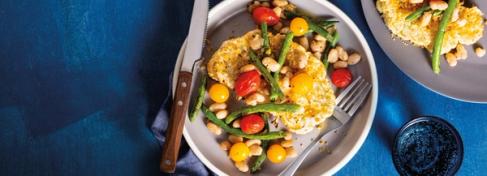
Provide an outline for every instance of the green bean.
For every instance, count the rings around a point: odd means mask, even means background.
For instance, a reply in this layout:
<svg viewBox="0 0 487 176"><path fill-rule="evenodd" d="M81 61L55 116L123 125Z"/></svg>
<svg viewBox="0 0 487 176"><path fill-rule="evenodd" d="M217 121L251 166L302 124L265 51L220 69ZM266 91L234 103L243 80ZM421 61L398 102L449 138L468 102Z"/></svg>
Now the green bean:
<svg viewBox="0 0 487 176"><path fill-rule="evenodd" d="M290 20L296 17L298 17L303 16L299 14L296 12L292 12L287 10L286 9L283 13L287 20L288 19Z"/></svg>
<svg viewBox="0 0 487 176"><path fill-rule="evenodd" d="M261 29L262 37L264 41L263 45L264 51L264 52L266 55L270 55L271 54L270 43L268 33L268 27L267 23L263 22L262 24L261 22Z"/></svg>
<svg viewBox="0 0 487 176"><path fill-rule="evenodd" d="M327 29L333 26L337 23L338 23L338 21L330 20L321 20L316 22L317 25L322 27L323 28Z"/></svg>
<svg viewBox="0 0 487 176"><path fill-rule="evenodd" d="M432 68L434 73L439 74L440 72L440 56L442 48L443 40L447 25L451 19L451 17L455 8L458 3L458 0L449 0L448 5L448 7L444 12L439 25L438 30L435 37L432 55Z"/></svg>
<svg viewBox="0 0 487 176"><path fill-rule="evenodd" d="M280 97L284 97L284 95L281 90L277 81L277 80L274 79L270 73L261 62L261 61L255 54L252 50L248 50L250 51L249 55L250 55L251 60L263 76L268 83L270 84L271 88L271 97L273 96Z"/></svg>
<svg viewBox="0 0 487 176"><path fill-rule="evenodd" d="M327 40L330 42L334 41L333 40L333 36L327 31L320 26L319 26L311 21L309 20L307 20L310 31L311 30L322 36Z"/></svg>
<svg viewBox="0 0 487 176"><path fill-rule="evenodd" d="M242 130L228 126L225 122L217 118L215 114L208 109L205 105L202 105L202 110L206 116L210 121L229 133L249 139L270 140L282 138L285 136L285 132L281 131L270 132L259 134L247 134L242 131Z"/></svg>
<svg viewBox="0 0 487 176"><path fill-rule="evenodd" d="M271 130L269 128L269 124L268 123L269 117L268 113L265 113L265 112L261 114L262 117L265 123L264 129L268 131Z"/></svg>
<svg viewBox="0 0 487 176"><path fill-rule="evenodd" d="M433 17L440 16L441 15L443 11L439 10L434 10L432 14Z"/></svg>
<svg viewBox="0 0 487 176"><path fill-rule="evenodd" d="M251 166L251 173L254 173L261 169L262 164L263 164L267 157L266 153L268 145L270 141L266 140L264 141L262 141L262 145L263 150L262 154L257 157L254 161Z"/></svg>
<svg viewBox="0 0 487 176"><path fill-rule="evenodd" d="M278 60L278 62L280 66L281 67L284 65L285 61L291 45L293 41L294 34L292 32L288 32L282 45L280 53ZM281 68L280 68L275 72L274 73L274 80L279 81L280 74L280 70ZM271 100L275 100L277 97L277 95L275 94L271 94L270 98Z"/></svg>
<svg viewBox="0 0 487 176"><path fill-rule="evenodd" d="M322 56L322 61L324 65L325 69L325 71L327 70L329 65L328 58L328 54L331 49L336 46L337 42L338 42L339 38L340 37L338 32L336 30L333 35L333 41L328 44L325 49Z"/></svg>
<svg viewBox="0 0 487 176"><path fill-rule="evenodd" d="M316 23L312 22L314 21L308 17L304 15L302 15L296 12L292 12L285 10L284 13L287 19L291 19L297 17L301 17L305 19L307 21L309 29L324 37L324 38L330 42L332 42L333 38L333 36L321 26Z"/></svg>
<svg viewBox="0 0 487 176"><path fill-rule="evenodd" d="M263 140L262 143L261 148L262 146L263 150L262 154L257 157L253 162L251 165L251 173L254 173L261 169L261 166L267 157L266 153L268 145L270 141L268 140ZM264 119L265 125L265 131L269 131L269 125L268 121L269 117L268 113L262 113L262 118Z"/></svg>
<svg viewBox="0 0 487 176"><path fill-rule="evenodd" d="M201 109L201 107L203 103L204 98L206 89L206 74L202 74L201 79L200 87L198 89L198 96L194 105L192 109L189 114L189 117L191 122L195 120L196 117Z"/></svg>
<svg viewBox="0 0 487 176"><path fill-rule="evenodd" d="M423 6L412 13L405 18L407 22L408 21L413 21L417 19L423 15L423 13L431 9L431 7L427 4L429 3L424 3L424 5Z"/></svg>
<svg viewBox="0 0 487 176"><path fill-rule="evenodd" d="M225 120L226 123L229 124L234 120L238 118L241 115L245 114L249 114L261 112L295 112L299 110L301 106L294 104L280 104L269 103L265 104L261 104L254 106L244 108L233 112L228 115Z"/></svg>

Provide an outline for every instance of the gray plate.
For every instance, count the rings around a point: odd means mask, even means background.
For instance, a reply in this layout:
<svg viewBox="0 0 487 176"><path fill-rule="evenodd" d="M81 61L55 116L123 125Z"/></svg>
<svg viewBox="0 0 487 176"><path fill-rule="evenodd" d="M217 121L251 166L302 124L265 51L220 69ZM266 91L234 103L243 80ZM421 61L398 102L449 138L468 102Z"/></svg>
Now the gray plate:
<svg viewBox="0 0 487 176"><path fill-rule="evenodd" d="M368 82L372 83L373 88L367 100L353 120L343 128L325 137L326 144L321 145L310 154L296 175L332 175L345 165L357 152L365 140L370 129L374 118L377 103L378 91L377 75L374 60L369 47L356 25L341 11L333 5L327 1L319 0L289 0L301 9L307 11L312 15L324 17L333 17L341 22L337 25L341 35L340 44L348 49L352 49L362 54L362 61L358 64L351 67L353 74L363 76ZM210 169L218 175L250 175L247 173L242 173L238 171L228 157L227 152L223 151L219 148L218 142L224 140L224 135L216 136L209 132L204 122L204 116L201 114L193 123L186 119L183 133L187 142L197 157ZM209 14L208 25L208 39L211 41L209 47L216 49L220 46L222 42L232 36L239 36L256 27L246 10L246 5L248 1L240 0L225 0L213 8ZM319 133L319 130L315 130L305 135L295 135L294 146L299 154ZM263 169L258 175L277 175L293 159L291 158L280 164L271 164L267 160ZM181 57L185 47L183 45L180 51L174 72L173 83L176 83L177 76L181 63ZM205 50L204 57L209 58L212 53ZM197 74L194 74L193 84L198 81L196 79ZM193 98L196 93L193 88ZM174 91L176 84L173 84Z"/></svg>
<svg viewBox="0 0 487 176"><path fill-rule="evenodd" d="M393 39L389 30L385 25L379 13L376 9L375 4L376 0L361 0L363 11L370 29L380 46L396 66L397 66L405 73L414 80L433 91L447 97L462 101L481 103L487 103L487 55L480 59L474 54L472 45L467 47L469 58L466 60L460 61L456 67L450 68L442 56L441 63L441 72L439 76L432 72L429 60L430 58L429 54L423 49L409 45L404 45L400 39ZM487 1L483 0L474 0L470 2L478 5L483 12L487 12ZM480 42L483 46L487 46L487 38L483 37Z"/></svg>

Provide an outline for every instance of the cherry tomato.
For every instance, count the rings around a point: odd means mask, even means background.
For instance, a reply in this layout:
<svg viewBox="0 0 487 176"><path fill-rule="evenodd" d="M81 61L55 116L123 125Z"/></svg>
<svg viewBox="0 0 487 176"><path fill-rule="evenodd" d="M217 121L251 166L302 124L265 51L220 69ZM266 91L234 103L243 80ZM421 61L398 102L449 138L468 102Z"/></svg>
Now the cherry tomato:
<svg viewBox="0 0 487 176"><path fill-rule="evenodd" d="M241 142L233 144L231 148L230 147L229 155L232 160L236 162L242 161L246 160L249 156L250 155L250 151L248 147L245 143Z"/></svg>
<svg viewBox="0 0 487 176"><path fill-rule="evenodd" d="M264 126L264 122L265 123L262 117L256 114L252 114L242 117L240 120L240 127L243 132L247 134L254 134L258 133L263 130Z"/></svg>
<svg viewBox="0 0 487 176"><path fill-rule="evenodd" d="M249 94L254 92L260 87L261 83L260 73L256 70L252 70L252 71L245 72L240 74L235 83L235 91L237 95L243 97Z"/></svg>
<svg viewBox="0 0 487 176"><path fill-rule="evenodd" d="M341 68L343 69L337 69L332 72L331 77L332 83L338 88L342 88L347 87L350 83L352 79L352 75L350 71L346 68Z"/></svg>
<svg viewBox="0 0 487 176"><path fill-rule="evenodd" d="M217 83L212 85L209 90L209 95L212 100L218 103L222 103L226 101L229 97L229 91L227 87L225 85Z"/></svg>
<svg viewBox="0 0 487 176"><path fill-rule="evenodd" d="M290 29L296 37L297 36L301 36L307 33L309 28L308 24L306 20L300 17L297 17L293 19L290 24Z"/></svg>
<svg viewBox="0 0 487 176"><path fill-rule="evenodd" d="M276 24L278 23L280 19L279 18L273 10L267 7L265 7L261 6L254 9L252 13L254 21L259 25L264 22L271 26Z"/></svg>
<svg viewBox="0 0 487 176"><path fill-rule="evenodd" d="M312 90L313 88L313 82L314 82L312 77L305 73L298 73L298 74L291 78L291 83L290 81L291 87L291 91L295 93L303 95Z"/></svg>
<svg viewBox="0 0 487 176"><path fill-rule="evenodd" d="M287 155L286 151L281 145L277 144L272 144L267 151L267 156L269 160L273 163L280 163L284 161L286 159Z"/></svg>

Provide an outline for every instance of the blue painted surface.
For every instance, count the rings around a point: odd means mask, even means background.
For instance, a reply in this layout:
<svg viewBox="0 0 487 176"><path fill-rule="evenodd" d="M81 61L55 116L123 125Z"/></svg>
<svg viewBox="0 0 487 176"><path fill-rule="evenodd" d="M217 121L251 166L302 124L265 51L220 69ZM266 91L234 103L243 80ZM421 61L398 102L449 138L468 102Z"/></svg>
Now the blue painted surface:
<svg viewBox="0 0 487 176"><path fill-rule="evenodd" d="M1 0L0 8L0 175L158 175L160 148L148 128L161 104L168 87L167 82L181 44L186 34L192 6L192 0L169 1L151 0L140 1L136 0L116 1L92 0L63 0L57 1ZM350 16L363 32L372 48L376 61L379 75L380 93L376 119L370 134L357 155L336 175L392 175L396 173L393 167L390 148L394 134L412 115L423 114L440 116L452 123L461 134L465 147L465 159L458 175L482 175L487 159L487 105L464 103L437 95L414 82L397 69L377 45L366 24L359 1L345 1L333 0L336 4Z"/></svg>

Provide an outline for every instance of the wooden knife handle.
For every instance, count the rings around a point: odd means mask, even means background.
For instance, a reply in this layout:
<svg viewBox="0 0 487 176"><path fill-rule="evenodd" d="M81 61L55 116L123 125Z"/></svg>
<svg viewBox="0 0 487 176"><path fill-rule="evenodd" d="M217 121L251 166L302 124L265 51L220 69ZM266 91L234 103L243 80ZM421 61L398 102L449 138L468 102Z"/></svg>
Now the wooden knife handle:
<svg viewBox="0 0 487 176"><path fill-rule="evenodd" d="M166 134L166 139L163 147L162 156L160 167L161 171L168 173L174 173L179 152L182 133L184 126L184 121L187 114L189 103L189 98L192 80L192 73L184 71L179 71L177 86L171 109L169 122L168 127Z"/></svg>

